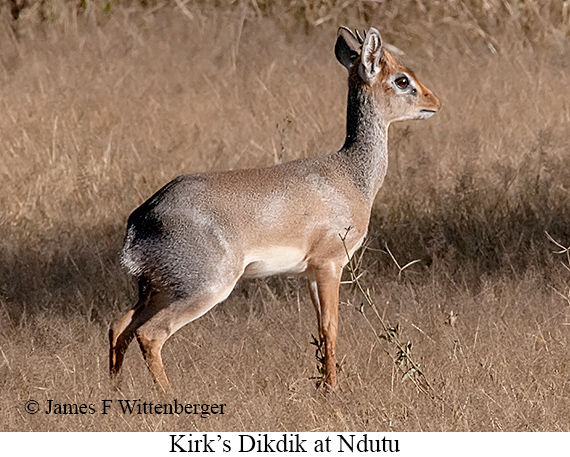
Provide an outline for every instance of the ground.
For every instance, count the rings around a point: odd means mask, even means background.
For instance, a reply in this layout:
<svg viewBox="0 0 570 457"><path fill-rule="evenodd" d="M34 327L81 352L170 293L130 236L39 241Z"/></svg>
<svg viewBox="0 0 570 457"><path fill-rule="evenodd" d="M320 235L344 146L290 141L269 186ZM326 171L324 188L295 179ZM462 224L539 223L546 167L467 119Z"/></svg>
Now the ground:
<svg viewBox="0 0 570 457"><path fill-rule="evenodd" d="M0 320L0 431L139 431L183 429L187 431L570 431L570 270L564 247L570 245L570 148L567 131L570 118L570 22L559 2L482 2L479 7L449 0L428 6L419 1L357 2L351 7L330 2L281 2L186 3L185 11L175 4L84 3L81 8L54 1L21 10L17 21L3 8L0 57ZM181 173L261 166L330 152L342 147L346 105L346 70L335 60L333 49L338 25L378 28L386 42L403 51L402 58L443 101L443 109L429 121L394 124L390 129L390 161L387 179L377 198L366 245L356 256L362 289L370 291L373 309L346 272L341 292L338 390L327 395L317 386L319 371L311 336L318 333L306 283L298 277L242 282L226 301L170 338L164 349L165 366L174 389L173 397L164 397L153 384L136 344L128 351L118 391L108 379L108 327L136 302L135 286L120 265L119 254L128 214L163 184ZM124 414L116 405L125 399L167 404L175 399L185 404L225 404L224 414L201 415ZM60 405L84 405L85 414L44 414L51 401ZM41 413L27 414L25 403L37 400ZM109 414L101 414L105 399L115 402Z"/></svg>

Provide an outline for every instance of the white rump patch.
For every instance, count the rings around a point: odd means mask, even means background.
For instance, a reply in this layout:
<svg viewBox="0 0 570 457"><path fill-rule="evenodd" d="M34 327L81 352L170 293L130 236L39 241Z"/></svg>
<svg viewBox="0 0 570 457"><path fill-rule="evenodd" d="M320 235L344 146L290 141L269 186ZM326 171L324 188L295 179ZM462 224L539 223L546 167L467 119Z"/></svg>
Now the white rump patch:
<svg viewBox="0 0 570 457"><path fill-rule="evenodd" d="M253 251L247 254L245 258L245 268L243 278L254 278L270 276L280 274L298 274L304 272L307 267L306 252L298 248L285 246L273 246Z"/></svg>

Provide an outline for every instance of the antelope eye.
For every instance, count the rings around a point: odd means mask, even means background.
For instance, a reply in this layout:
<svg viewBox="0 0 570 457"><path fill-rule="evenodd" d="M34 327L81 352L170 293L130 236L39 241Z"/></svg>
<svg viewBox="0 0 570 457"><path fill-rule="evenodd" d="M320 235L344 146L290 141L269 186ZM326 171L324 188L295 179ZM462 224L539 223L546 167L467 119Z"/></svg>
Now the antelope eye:
<svg viewBox="0 0 570 457"><path fill-rule="evenodd" d="M396 85L401 89L406 89L409 85L409 81L407 77L405 76L403 76L396 79L395 80Z"/></svg>

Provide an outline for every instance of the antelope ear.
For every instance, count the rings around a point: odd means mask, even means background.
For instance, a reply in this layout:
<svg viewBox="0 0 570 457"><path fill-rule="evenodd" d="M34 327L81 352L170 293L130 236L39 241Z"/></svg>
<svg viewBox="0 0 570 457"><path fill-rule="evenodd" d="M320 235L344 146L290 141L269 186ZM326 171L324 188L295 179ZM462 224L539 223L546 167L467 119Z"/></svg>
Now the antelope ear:
<svg viewBox="0 0 570 457"><path fill-rule="evenodd" d="M359 57L361 50L361 45L351 30L345 27L339 27L337 35L337 40L335 46L335 54L338 60L343 66L349 70L355 59Z"/></svg>
<svg viewBox="0 0 570 457"><path fill-rule="evenodd" d="M362 46L361 57L361 64L359 68L359 75L366 81L370 81L377 75L380 70L380 62L383 52L382 43L382 39L378 31L374 28L370 28L366 36L366 38Z"/></svg>

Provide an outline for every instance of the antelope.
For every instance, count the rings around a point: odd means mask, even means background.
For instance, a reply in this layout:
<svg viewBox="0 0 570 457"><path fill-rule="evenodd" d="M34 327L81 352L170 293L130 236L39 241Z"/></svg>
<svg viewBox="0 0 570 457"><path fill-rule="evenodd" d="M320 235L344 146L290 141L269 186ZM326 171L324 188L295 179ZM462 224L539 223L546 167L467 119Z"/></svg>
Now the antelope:
<svg viewBox="0 0 570 457"><path fill-rule="evenodd" d="M335 52L337 59L348 71L348 100L345 143L339 151L324 156L300 159L271 167L184 175L178 177L160 189L129 216L121 261L138 282L138 302L110 330L110 374L113 379L120 371L126 349L135 336L138 341L144 358L156 383L167 393L171 389L163 364L161 350L167 339L183 326L196 319L227 298L240 278L256 278L279 274L298 274L307 277L311 300L316 311L319 338L324 345L324 384L331 390L337 385L336 344L338 327L339 287L343 269L350 257L361 245L367 232L373 203L386 175L388 126L395 121L429 118L441 108L440 100L387 50L378 31L372 27L362 35L342 26L338 31Z"/></svg>

